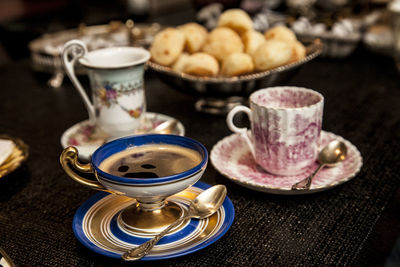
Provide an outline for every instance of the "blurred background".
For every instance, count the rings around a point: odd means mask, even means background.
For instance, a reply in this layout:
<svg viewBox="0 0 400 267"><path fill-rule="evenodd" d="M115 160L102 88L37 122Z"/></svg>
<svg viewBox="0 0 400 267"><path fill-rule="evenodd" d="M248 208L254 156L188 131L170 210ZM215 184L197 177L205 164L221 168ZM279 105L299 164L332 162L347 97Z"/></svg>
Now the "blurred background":
<svg viewBox="0 0 400 267"><path fill-rule="evenodd" d="M153 17L157 17L178 12L183 9L190 10L192 6L190 1L180 0L165 1L157 0L134 0L128 1L118 0L114 1L100 0L88 0L84 1L70 0L0 0L0 66L8 61L21 59L29 56L28 42L44 34L58 32L66 29L77 28L80 24L93 25L106 24L113 20L119 20L124 21L130 18L136 21L151 21Z"/></svg>
<svg viewBox="0 0 400 267"><path fill-rule="evenodd" d="M63 84L65 76L60 58L63 44L72 39L81 39L90 50L113 46L138 46L149 47L155 34L167 26L174 26L189 22L196 21L210 30L216 27L219 15L225 10L233 8L240 8L246 11L252 18L255 30L263 32L275 25L284 24L293 30L300 41L320 39L324 45L321 57L334 60L346 58L359 48L379 56L390 57L393 63L393 68L400 70L400 40L400 21L400 0L231 0L171 0L167 1L157 0L118 0L114 1L98 0L0 0L0 69L12 61L29 60L34 71L39 74L44 74L48 85L57 89ZM78 74L85 73L77 70Z"/></svg>
<svg viewBox="0 0 400 267"><path fill-rule="evenodd" d="M364 34L374 30L376 35L388 30L384 27L377 27L377 25L390 25L388 6L392 1L384 0L241 0L222 0L218 1L204 0L118 0L114 1L98 0L87 0L83 1L71 0L0 0L0 66L9 61L29 57L30 53L28 46L29 42L45 34L86 26L107 24L111 21L120 21L124 23L129 19L137 23L150 23L157 22L168 25L174 25L190 21L196 20L210 28L213 24L212 17L218 15L221 10L237 7L244 9L253 16L257 29L263 30L274 24L283 22L292 26L298 34L303 30L318 35L336 29L337 37L348 35L349 31ZM351 23L344 23L338 27L334 24L344 19L351 19ZM361 41L364 36L356 38L357 43Z"/></svg>

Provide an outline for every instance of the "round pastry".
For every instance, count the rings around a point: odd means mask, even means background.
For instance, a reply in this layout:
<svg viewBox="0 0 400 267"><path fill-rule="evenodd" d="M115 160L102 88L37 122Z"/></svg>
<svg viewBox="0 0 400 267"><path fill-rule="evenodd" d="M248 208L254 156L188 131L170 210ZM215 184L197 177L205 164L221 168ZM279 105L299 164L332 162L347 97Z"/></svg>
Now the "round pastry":
<svg viewBox="0 0 400 267"><path fill-rule="evenodd" d="M219 27L216 28L208 34L206 41L202 49L202 51L212 55L220 61L221 61L226 57L231 54L237 52L243 52L244 48L242 41L238 34L234 31L226 27Z"/></svg>
<svg viewBox="0 0 400 267"><path fill-rule="evenodd" d="M185 36L186 39L185 44L185 48L188 52L193 53L199 51L202 46L204 43L207 37L208 32L204 27L197 23L188 23L178 27L179 30L182 31Z"/></svg>
<svg viewBox="0 0 400 267"><path fill-rule="evenodd" d="M265 37L261 33L254 30L248 30L250 31L246 31L242 36L242 40L244 44L245 50L246 53L251 55L255 52L259 45L260 45L265 41Z"/></svg>
<svg viewBox="0 0 400 267"><path fill-rule="evenodd" d="M246 73L252 72L254 69L254 65L251 56L247 54L243 53L233 53L229 55L229 56L225 58L222 65L221 74L225 75L226 76L233 76L240 75Z"/></svg>
<svg viewBox="0 0 400 267"><path fill-rule="evenodd" d="M296 41L292 43L293 48L293 52L292 61L297 61L303 59L306 55L306 49L302 43L298 41Z"/></svg>
<svg viewBox="0 0 400 267"><path fill-rule="evenodd" d="M166 29L156 34L152 43L150 50L152 60L162 65L166 65L167 66L172 64L176 60L183 50L185 42L185 38L184 34L180 31L176 29L172 28L166 28Z"/></svg>
<svg viewBox="0 0 400 267"><path fill-rule="evenodd" d="M187 58L186 63L183 68L183 72L190 74L202 76L213 76L219 73L219 65L217 60L212 56L208 54L199 52L191 55Z"/></svg>
<svg viewBox="0 0 400 267"><path fill-rule="evenodd" d="M189 57L189 54L187 53L182 53L175 62L172 66L172 69L177 72L183 72L185 66Z"/></svg>
<svg viewBox="0 0 400 267"><path fill-rule="evenodd" d="M292 43L285 42L280 40L267 40L262 44L261 44L253 55L253 59L256 69L261 71L266 70L280 66L285 64L291 61L293 54L293 47Z"/></svg>
<svg viewBox="0 0 400 267"><path fill-rule="evenodd" d="M281 26L276 26L268 30L264 33L266 39L269 40L269 39L280 40L289 42L293 42L297 40L296 37L295 33L290 29L284 26L280 25Z"/></svg>
<svg viewBox="0 0 400 267"><path fill-rule="evenodd" d="M240 9L231 9L227 10L221 14L218 20L218 26L221 27L228 27L241 34L249 30L253 29L253 23L249 15L244 11Z"/></svg>

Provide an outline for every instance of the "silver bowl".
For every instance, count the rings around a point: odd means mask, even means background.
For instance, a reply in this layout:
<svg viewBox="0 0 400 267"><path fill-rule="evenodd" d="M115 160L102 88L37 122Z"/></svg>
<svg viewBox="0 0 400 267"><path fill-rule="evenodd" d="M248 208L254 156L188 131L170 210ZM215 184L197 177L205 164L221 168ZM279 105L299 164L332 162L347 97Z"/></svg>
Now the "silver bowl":
<svg viewBox="0 0 400 267"><path fill-rule="evenodd" d="M160 65L151 61L147 63L149 68L154 71L161 80L173 88L184 93L195 95L200 97L199 101L195 104L196 109L203 112L217 114L225 114L237 104L242 104L252 92L258 89L272 86L281 85L286 82L299 70L301 66L315 58L321 54L323 50L323 43L318 39L313 39L315 40L302 42L306 47L307 55L304 59L269 70L232 77L224 77L220 76L212 77L202 77L173 71L170 67Z"/></svg>
<svg viewBox="0 0 400 267"><path fill-rule="evenodd" d="M308 39L312 39L319 38L324 45L322 52L321 57L328 58L344 58L350 55L357 47L360 42L361 38L361 33L352 33L345 36L337 36L331 32L327 32L320 34L305 34L296 32L296 36L301 40Z"/></svg>

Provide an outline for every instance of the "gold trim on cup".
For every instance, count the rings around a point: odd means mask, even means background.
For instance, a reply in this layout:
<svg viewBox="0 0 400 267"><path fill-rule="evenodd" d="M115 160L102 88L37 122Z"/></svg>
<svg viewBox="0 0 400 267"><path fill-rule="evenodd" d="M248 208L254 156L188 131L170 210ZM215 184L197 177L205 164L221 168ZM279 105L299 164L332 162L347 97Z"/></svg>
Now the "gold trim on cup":
<svg viewBox="0 0 400 267"><path fill-rule="evenodd" d="M74 180L84 185L94 189L108 192L113 193L113 192L104 187L99 181L87 179L82 177L70 168L69 164L71 164L76 171L86 173L91 173L97 176L95 172L91 163L84 164L78 163L78 151L74 146L70 146L65 148L62 153L60 157L60 162L63 168L68 175Z"/></svg>

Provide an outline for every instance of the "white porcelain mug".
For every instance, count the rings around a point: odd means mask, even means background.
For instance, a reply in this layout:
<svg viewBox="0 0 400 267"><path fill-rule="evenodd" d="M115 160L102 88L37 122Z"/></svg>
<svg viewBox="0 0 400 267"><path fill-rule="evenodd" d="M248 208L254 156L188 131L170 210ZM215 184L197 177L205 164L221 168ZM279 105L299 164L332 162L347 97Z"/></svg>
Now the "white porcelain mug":
<svg viewBox="0 0 400 267"><path fill-rule="evenodd" d="M227 122L228 126L233 132L241 134L247 143L255 160L262 168L271 173L279 175L295 175L304 172L308 166L316 160L318 151L318 145L322 124L324 97L319 93L309 89L297 87L272 87L255 91L250 97L250 108L243 106L237 106L230 111L227 117ZM248 128L239 128L234 125L233 121L234 115L239 112L244 112L249 116L251 123L251 135L249 136Z"/></svg>
<svg viewBox="0 0 400 267"><path fill-rule="evenodd" d="M73 40L66 43L63 48L62 59L64 65L64 69L82 98L89 115L90 122L98 126L112 137L119 137L131 134L142 124L144 119L146 108L144 84L144 65L150 57L149 52L143 48L129 47L113 47L96 50L88 52L87 48L84 43L78 40ZM74 67L77 60L87 71L91 85L93 104L89 99L82 86L75 75Z"/></svg>

